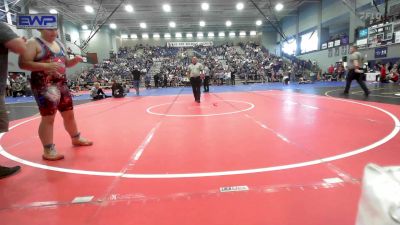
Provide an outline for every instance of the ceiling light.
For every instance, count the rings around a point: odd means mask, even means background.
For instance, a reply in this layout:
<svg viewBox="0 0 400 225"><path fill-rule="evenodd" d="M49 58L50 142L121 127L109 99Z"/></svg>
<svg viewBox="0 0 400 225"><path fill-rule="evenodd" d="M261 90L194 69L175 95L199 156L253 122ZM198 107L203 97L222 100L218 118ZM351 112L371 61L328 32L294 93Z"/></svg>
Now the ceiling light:
<svg viewBox="0 0 400 225"><path fill-rule="evenodd" d="M242 10L244 8L244 4L240 2L239 4L238 2L236 6L237 10Z"/></svg>
<svg viewBox="0 0 400 225"><path fill-rule="evenodd" d="M209 10L209 4L207 3L202 3L201 6L202 10L206 11Z"/></svg>
<svg viewBox="0 0 400 225"><path fill-rule="evenodd" d="M231 37L233 37L237 34L234 32L230 32L229 35Z"/></svg>
<svg viewBox="0 0 400 225"><path fill-rule="evenodd" d="M129 36L133 39L137 39L138 38L137 34L132 34Z"/></svg>
<svg viewBox="0 0 400 225"><path fill-rule="evenodd" d="M275 8L277 11L281 11L284 7L285 6L281 3L277 3L279 4L276 4Z"/></svg>
<svg viewBox="0 0 400 225"><path fill-rule="evenodd" d="M255 31L251 31L250 34L250 36L256 36L257 32Z"/></svg>
<svg viewBox="0 0 400 225"><path fill-rule="evenodd" d="M208 35L208 37L214 37L214 32L209 32Z"/></svg>
<svg viewBox="0 0 400 225"><path fill-rule="evenodd" d="M58 12L58 11L54 9L50 9L49 12L52 14L57 14Z"/></svg>
<svg viewBox="0 0 400 225"><path fill-rule="evenodd" d="M140 23L140 28L144 29L148 27L147 26L146 23Z"/></svg>
<svg viewBox="0 0 400 225"><path fill-rule="evenodd" d="M176 27L176 23L171 21L170 23L169 21L169 25L171 28L175 28Z"/></svg>
<svg viewBox="0 0 400 225"><path fill-rule="evenodd" d="M182 34L178 32L178 33L175 34L175 37L178 38L182 38Z"/></svg>
<svg viewBox="0 0 400 225"><path fill-rule="evenodd" d="M229 27L232 25L232 22L228 20L227 22L226 20L226 26Z"/></svg>
<svg viewBox="0 0 400 225"><path fill-rule="evenodd" d="M257 20L256 23L257 27L258 26L262 25L262 21L261 20Z"/></svg>
<svg viewBox="0 0 400 225"><path fill-rule="evenodd" d="M204 36L205 35L201 32L198 32L197 35L198 38L203 38Z"/></svg>
<svg viewBox="0 0 400 225"><path fill-rule="evenodd" d="M160 38L160 34L156 33L154 33L153 36L153 38Z"/></svg>
<svg viewBox="0 0 400 225"><path fill-rule="evenodd" d="M142 36L143 39L148 39L149 37L150 36L146 33L143 33Z"/></svg>
<svg viewBox="0 0 400 225"><path fill-rule="evenodd" d="M221 37L225 37L225 32L219 32L219 35L217 36Z"/></svg>
<svg viewBox="0 0 400 225"><path fill-rule="evenodd" d="M167 33L163 36L166 38L171 38L171 35L168 33Z"/></svg>
<svg viewBox="0 0 400 225"><path fill-rule="evenodd" d="M92 6L86 5L84 8L86 12L91 13L95 12L94 11L94 10Z"/></svg>
<svg viewBox="0 0 400 225"><path fill-rule="evenodd" d="M111 23L110 26L111 29L116 29L117 27L117 25L113 23Z"/></svg>
<svg viewBox="0 0 400 225"><path fill-rule="evenodd" d="M246 36L246 32L245 31L241 31L239 34L239 36Z"/></svg>
<svg viewBox="0 0 400 225"><path fill-rule="evenodd" d="M186 36L186 38L193 38L193 34L191 33L187 33Z"/></svg>
<svg viewBox="0 0 400 225"><path fill-rule="evenodd" d="M84 30L87 30L88 28L88 26L84 24L85 25L83 25L80 27Z"/></svg>
<svg viewBox="0 0 400 225"><path fill-rule="evenodd" d="M205 21L200 21L200 23L199 23L201 27L204 27L206 25Z"/></svg>
<svg viewBox="0 0 400 225"><path fill-rule="evenodd" d="M166 12L170 12L171 10L171 6L167 4L165 4L162 6L164 11Z"/></svg>
<svg viewBox="0 0 400 225"><path fill-rule="evenodd" d="M128 35L126 34L122 34L121 37L123 39L127 39L128 37Z"/></svg>
<svg viewBox="0 0 400 225"><path fill-rule="evenodd" d="M133 12L134 11L134 7L133 9L132 5L126 5L125 8L126 11L129 12Z"/></svg>

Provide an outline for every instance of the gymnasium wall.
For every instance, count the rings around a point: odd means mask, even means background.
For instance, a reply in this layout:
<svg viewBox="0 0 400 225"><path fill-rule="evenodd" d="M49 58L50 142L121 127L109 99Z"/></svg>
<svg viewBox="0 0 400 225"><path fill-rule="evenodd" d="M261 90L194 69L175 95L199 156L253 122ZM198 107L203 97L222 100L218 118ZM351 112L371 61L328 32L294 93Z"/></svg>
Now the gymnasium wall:
<svg viewBox="0 0 400 225"><path fill-rule="evenodd" d="M343 55L341 47L340 46L339 56L335 56L335 49L332 49L333 53L332 57L328 57L329 51L328 49L310 53L301 55L297 58L300 58L306 60L316 61L321 68L325 71L326 71L328 67L332 64L334 64L337 62L341 61L341 60L343 56L347 56L348 54ZM399 58L400 56L400 44L394 44L396 45L392 45L388 46L388 53L386 58ZM371 48L367 49L360 49L360 51L365 58L365 61L375 60L376 61L382 60L380 59L375 58L375 50L374 48ZM347 48L348 50L348 45Z"/></svg>
<svg viewBox="0 0 400 225"><path fill-rule="evenodd" d="M301 6L300 6L298 10L298 14L299 32L305 31L315 27L319 25L320 21L319 19L320 7L320 3L306 3Z"/></svg>
<svg viewBox="0 0 400 225"><path fill-rule="evenodd" d="M323 0L321 1L309 2L304 4L296 11L291 13L291 15L282 19L280 24L287 37L296 37L307 31L315 29L319 34L319 46L328 39L332 35L345 32L349 35L350 43L353 43L355 38L355 30L357 27L365 25L358 15L351 11L349 7L345 5L342 1ZM341 49L338 56L335 56L335 49L333 49L333 54L330 58L328 55L329 50L322 50L304 54L297 57L308 60L315 61L324 69L333 63L340 61L343 57ZM356 9L357 13L364 11L376 12L371 0L358 0L354 1L349 1L352 8ZM400 47L399 45L388 46L389 52L387 58L399 57ZM368 60L374 60L374 48L371 49L361 50L363 54L367 54ZM399 4L400 0L391 0L389 3L389 10L392 5ZM378 7L381 12L384 12L384 5ZM277 35L278 42L282 40L279 35ZM275 49L281 48L282 47L278 44ZM317 15L321 12L320 16Z"/></svg>
<svg viewBox="0 0 400 225"><path fill-rule="evenodd" d="M116 49L113 49L114 44L112 43L116 41L113 32L108 29L101 29L90 41L88 47L85 52L96 53L97 53L98 58L99 62L103 61L104 59L108 59L110 51L116 51ZM80 35L82 39L86 40L90 33L88 30L84 31L81 30Z"/></svg>
<svg viewBox="0 0 400 225"><path fill-rule="evenodd" d="M276 41L277 43L277 32L271 28L264 28L261 38L261 44L268 49L271 53L276 54L277 54Z"/></svg>

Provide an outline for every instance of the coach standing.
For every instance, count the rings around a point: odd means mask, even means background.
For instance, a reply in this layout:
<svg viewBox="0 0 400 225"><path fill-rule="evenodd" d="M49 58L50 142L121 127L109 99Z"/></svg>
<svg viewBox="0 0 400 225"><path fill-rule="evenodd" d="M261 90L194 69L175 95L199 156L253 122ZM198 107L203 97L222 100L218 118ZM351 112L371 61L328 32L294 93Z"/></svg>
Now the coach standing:
<svg viewBox="0 0 400 225"><path fill-rule="evenodd" d="M8 56L9 50L17 54L23 54L26 50L26 40L17 36L12 30L6 23L0 22L0 76L0 133L7 132L9 123L8 117L7 110L5 106L5 96L8 67ZM0 165L0 179L14 174L20 170L20 166L10 167L5 167Z"/></svg>
<svg viewBox="0 0 400 225"><path fill-rule="evenodd" d="M192 87L195 100L198 103L200 103L201 91L200 91L202 80L201 80L204 76L203 72L204 68L203 65L197 62L197 58L193 56L192 60L192 64L189 65L188 69L191 85Z"/></svg>

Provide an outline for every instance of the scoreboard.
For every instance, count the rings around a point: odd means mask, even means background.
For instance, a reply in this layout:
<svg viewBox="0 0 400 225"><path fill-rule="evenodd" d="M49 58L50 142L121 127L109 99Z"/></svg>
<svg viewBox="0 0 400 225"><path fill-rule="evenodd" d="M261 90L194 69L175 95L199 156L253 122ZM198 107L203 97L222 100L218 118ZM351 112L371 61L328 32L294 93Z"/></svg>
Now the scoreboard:
<svg viewBox="0 0 400 225"><path fill-rule="evenodd" d="M376 44L380 44L382 42L392 41L393 37L394 30L393 29L393 23L389 23L387 24L382 24L373 26L368 28L368 43L372 44L372 45Z"/></svg>

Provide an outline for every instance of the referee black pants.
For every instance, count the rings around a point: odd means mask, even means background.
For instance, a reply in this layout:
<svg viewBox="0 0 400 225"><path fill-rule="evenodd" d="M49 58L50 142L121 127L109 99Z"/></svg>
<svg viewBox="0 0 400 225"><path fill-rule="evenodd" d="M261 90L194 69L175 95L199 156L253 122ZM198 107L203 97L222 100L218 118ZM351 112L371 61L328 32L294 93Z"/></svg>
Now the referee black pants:
<svg viewBox="0 0 400 225"><path fill-rule="evenodd" d="M346 86L344 92L346 94L350 93L349 92L350 87L353 80L356 80L359 84L363 90L365 94L365 95L369 95L370 92L369 91L363 79L363 74L359 73L356 73L354 69L350 69L347 76L346 82Z"/></svg>
<svg viewBox="0 0 400 225"><path fill-rule="evenodd" d="M205 76L204 83L203 84L204 88L204 92L209 92L209 86L210 76Z"/></svg>
<svg viewBox="0 0 400 225"><path fill-rule="evenodd" d="M191 77L190 80L194 96L195 100L196 101L200 101L201 93L201 84L202 82L200 77Z"/></svg>

